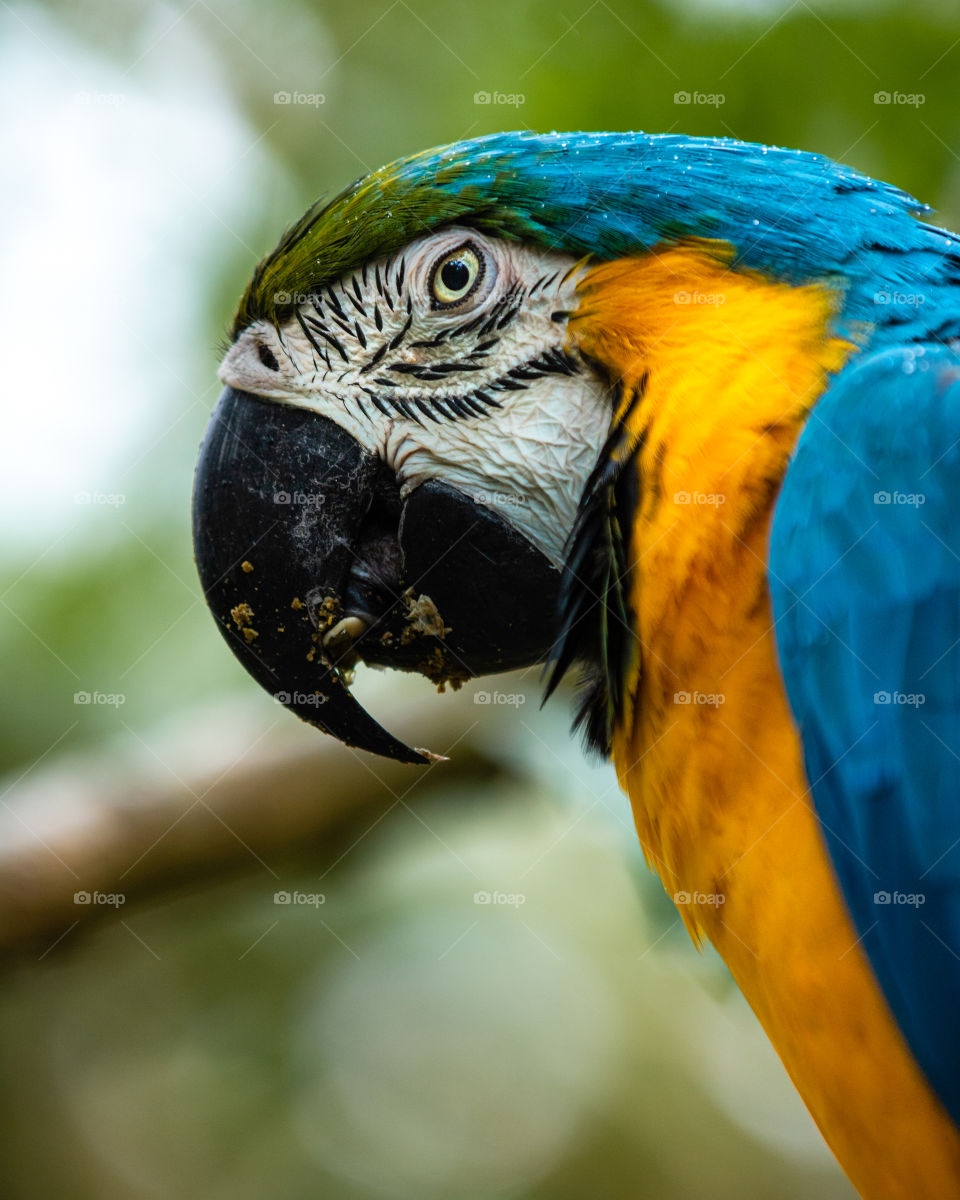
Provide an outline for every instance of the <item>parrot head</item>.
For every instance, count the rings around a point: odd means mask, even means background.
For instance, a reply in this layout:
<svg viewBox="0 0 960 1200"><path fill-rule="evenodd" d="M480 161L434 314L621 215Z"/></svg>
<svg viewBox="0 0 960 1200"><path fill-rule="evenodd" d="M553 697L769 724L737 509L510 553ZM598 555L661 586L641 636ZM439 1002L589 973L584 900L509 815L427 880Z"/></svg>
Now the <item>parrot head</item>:
<svg viewBox="0 0 960 1200"><path fill-rule="evenodd" d="M253 676L300 716L356 746L402 758L423 757L392 739L354 700L345 684L356 660L420 672L440 685L542 661L552 647L564 550L585 482L610 424L603 387L585 362L565 348L566 315L576 304L577 261L454 223L295 296L290 316L254 320L239 332L220 369L225 387L204 443L197 476L196 554L208 601L234 648Z"/></svg>
<svg viewBox="0 0 960 1200"><path fill-rule="evenodd" d="M352 745L414 763L427 756L402 744L365 712L348 690L356 661L420 672L440 685L544 661L554 644L564 555L581 495L611 423L604 381L567 342L567 320L575 309L582 256L512 236L481 203L471 208L468 180L445 196L436 163L412 160L359 183L318 212L312 210L259 268L241 304L220 374L225 387L203 443L196 477L194 515L196 557L207 600L225 637L252 675L298 716ZM447 167L469 159L463 146Z"/></svg>
<svg viewBox="0 0 960 1200"><path fill-rule="evenodd" d="M863 178L815 156L755 147L730 141L627 134L540 135L513 132L455 144L397 161L307 212L257 268L238 309L220 376L225 387L202 444L194 490L194 545L206 601L231 648L255 679L298 716L350 745L416 764L429 759L392 736L359 705L348 688L357 661L422 673L440 685L555 658L554 683L574 658L594 672L588 716L597 748L608 749L617 680L634 636L622 585L629 518L636 485L623 472L631 454L616 415L623 404L616 377L574 335L589 295L590 265L641 254L694 237L737 248L744 267L802 281L821 270L823 248L839 236L831 199ZM796 187L806 187L810 200L797 207ZM792 189L775 182L789 170Z"/></svg>

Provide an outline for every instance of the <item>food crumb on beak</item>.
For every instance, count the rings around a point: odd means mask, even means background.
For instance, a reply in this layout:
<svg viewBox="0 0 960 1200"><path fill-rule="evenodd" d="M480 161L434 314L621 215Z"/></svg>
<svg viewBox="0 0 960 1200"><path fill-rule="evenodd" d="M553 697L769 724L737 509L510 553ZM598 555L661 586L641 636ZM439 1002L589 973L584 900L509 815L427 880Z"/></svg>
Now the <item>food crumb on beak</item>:
<svg viewBox="0 0 960 1200"><path fill-rule="evenodd" d="M254 613L252 608L247 602L242 602L234 606L230 611L231 617L238 629L242 630L250 626Z"/></svg>
<svg viewBox="0 0 960 1200"><path fill-rule="evenodd" d="M435 603L429 596L422 594L416 599L413 598L413 589L409 588L404 594L405 618L406 627L401 637L402 644L408 644L419 636L433 636L442 638L452 631L452 627L446 626Z"/></svg>

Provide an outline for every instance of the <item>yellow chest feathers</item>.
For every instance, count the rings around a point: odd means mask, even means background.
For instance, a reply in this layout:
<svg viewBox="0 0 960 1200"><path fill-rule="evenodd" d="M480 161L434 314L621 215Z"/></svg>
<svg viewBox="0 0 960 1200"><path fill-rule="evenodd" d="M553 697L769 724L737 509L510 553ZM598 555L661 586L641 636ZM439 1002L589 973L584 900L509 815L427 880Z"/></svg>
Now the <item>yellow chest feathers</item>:
<svg viewBox="0 0 960 1200"><path fill-rule="evenodd" d="M630 536L631 588L641 665L614 742L618 771L632 799L641 842L670 892L711 890L708 874L724 867L716 837L730 836L728 811L721 826L722 793L738 768L746 770L755 736L770 712L772 690L783 701L771 638L766 572L766 545L773 502L799 431L833 371L841 366L851 347L828 333L835 298L824 287L792 287L732 271L717 248L697 244L642 258L603 264L587 274L571 329L581 349L628 387L646 376L645 394L629 418L643 438L639 458L640 504ZM796 771L795 755L774 744L770 769ZM707 831L713 836L702 879L692 858Z"/></svg>

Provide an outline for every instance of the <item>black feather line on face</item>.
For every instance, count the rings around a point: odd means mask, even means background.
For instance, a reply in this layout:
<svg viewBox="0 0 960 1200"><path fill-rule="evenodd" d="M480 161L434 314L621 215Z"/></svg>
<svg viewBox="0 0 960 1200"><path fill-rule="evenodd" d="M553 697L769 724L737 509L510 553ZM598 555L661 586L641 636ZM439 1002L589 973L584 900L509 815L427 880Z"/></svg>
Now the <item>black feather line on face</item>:
<svg viewBox="0 0 960 1200"><path fill-rule="evenodd" d="M335 314L342 319L345 319L345 315L341 306L331 287L327 287L326 290L327 301Z"/></svg>
<svg viewBox="0 0 960 1200"><path fill-rule="evenodd" d="M388 349L392 351L398 348L403 341L412 326L413 320L412 313L407 318L405 323L401 329L393 337L388 344Z"/></svg>
<svg viewBox="0 0 960 1200"><path fill-rule="evenodd" d="M326 358L324 351L314 337L300 313L299 308L294 312L303 332L308 340L315 353L322 358Z"/></svg>
<svg viewBox="0 0 960 1200"><path fill-rule="evenodd" d="M586 483L566 549L558 602L558 635L552 648L544 697L545 703L574 662L584 667L580 682L582 690L572 729L582 729L587 749L607 758L611 754L614 725L623 703L625 674L636 653L635 616L629 598L629 540L641 496L638 460L645 436L630 433L626 423L644 394L648 377L644 376L629 398L622 397L609 436Z"/></svg>
<svg viewBox="0 0 960 1200"><path fill-rule="evenodd" d="M307 317L306 320L313 329L331 345L335 348L344 362L348 363L349 359L343 346L335 336L330 333L325 326L311 317ZM329 357L324 353L323 356L329 367ZM297 310L297 320L303 323ZM308 337L311 341L311 345L315 343L307 332Z"/></svg>
<svg viewBox="0 0 960 1200"><path fill-rule="evenodd" d="M386 342L383 342L366 364L360 368L360 374L365 374L376 367L387 352L388 346Z"/></svg>

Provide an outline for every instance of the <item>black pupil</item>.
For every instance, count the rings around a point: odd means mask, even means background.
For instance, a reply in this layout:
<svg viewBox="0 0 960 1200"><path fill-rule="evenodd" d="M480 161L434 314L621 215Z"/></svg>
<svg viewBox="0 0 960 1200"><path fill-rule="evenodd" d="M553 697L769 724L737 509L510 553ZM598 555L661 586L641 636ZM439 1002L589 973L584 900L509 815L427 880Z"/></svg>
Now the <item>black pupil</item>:
<svg viewBox="0 0 960 1200"><path fill-rule="evenodd" d="M442 266L440 275L442 282L447 289L452 292L458 292L468 285L470 277L470 270L468 264L461 259L451 259Z"/></svg>

